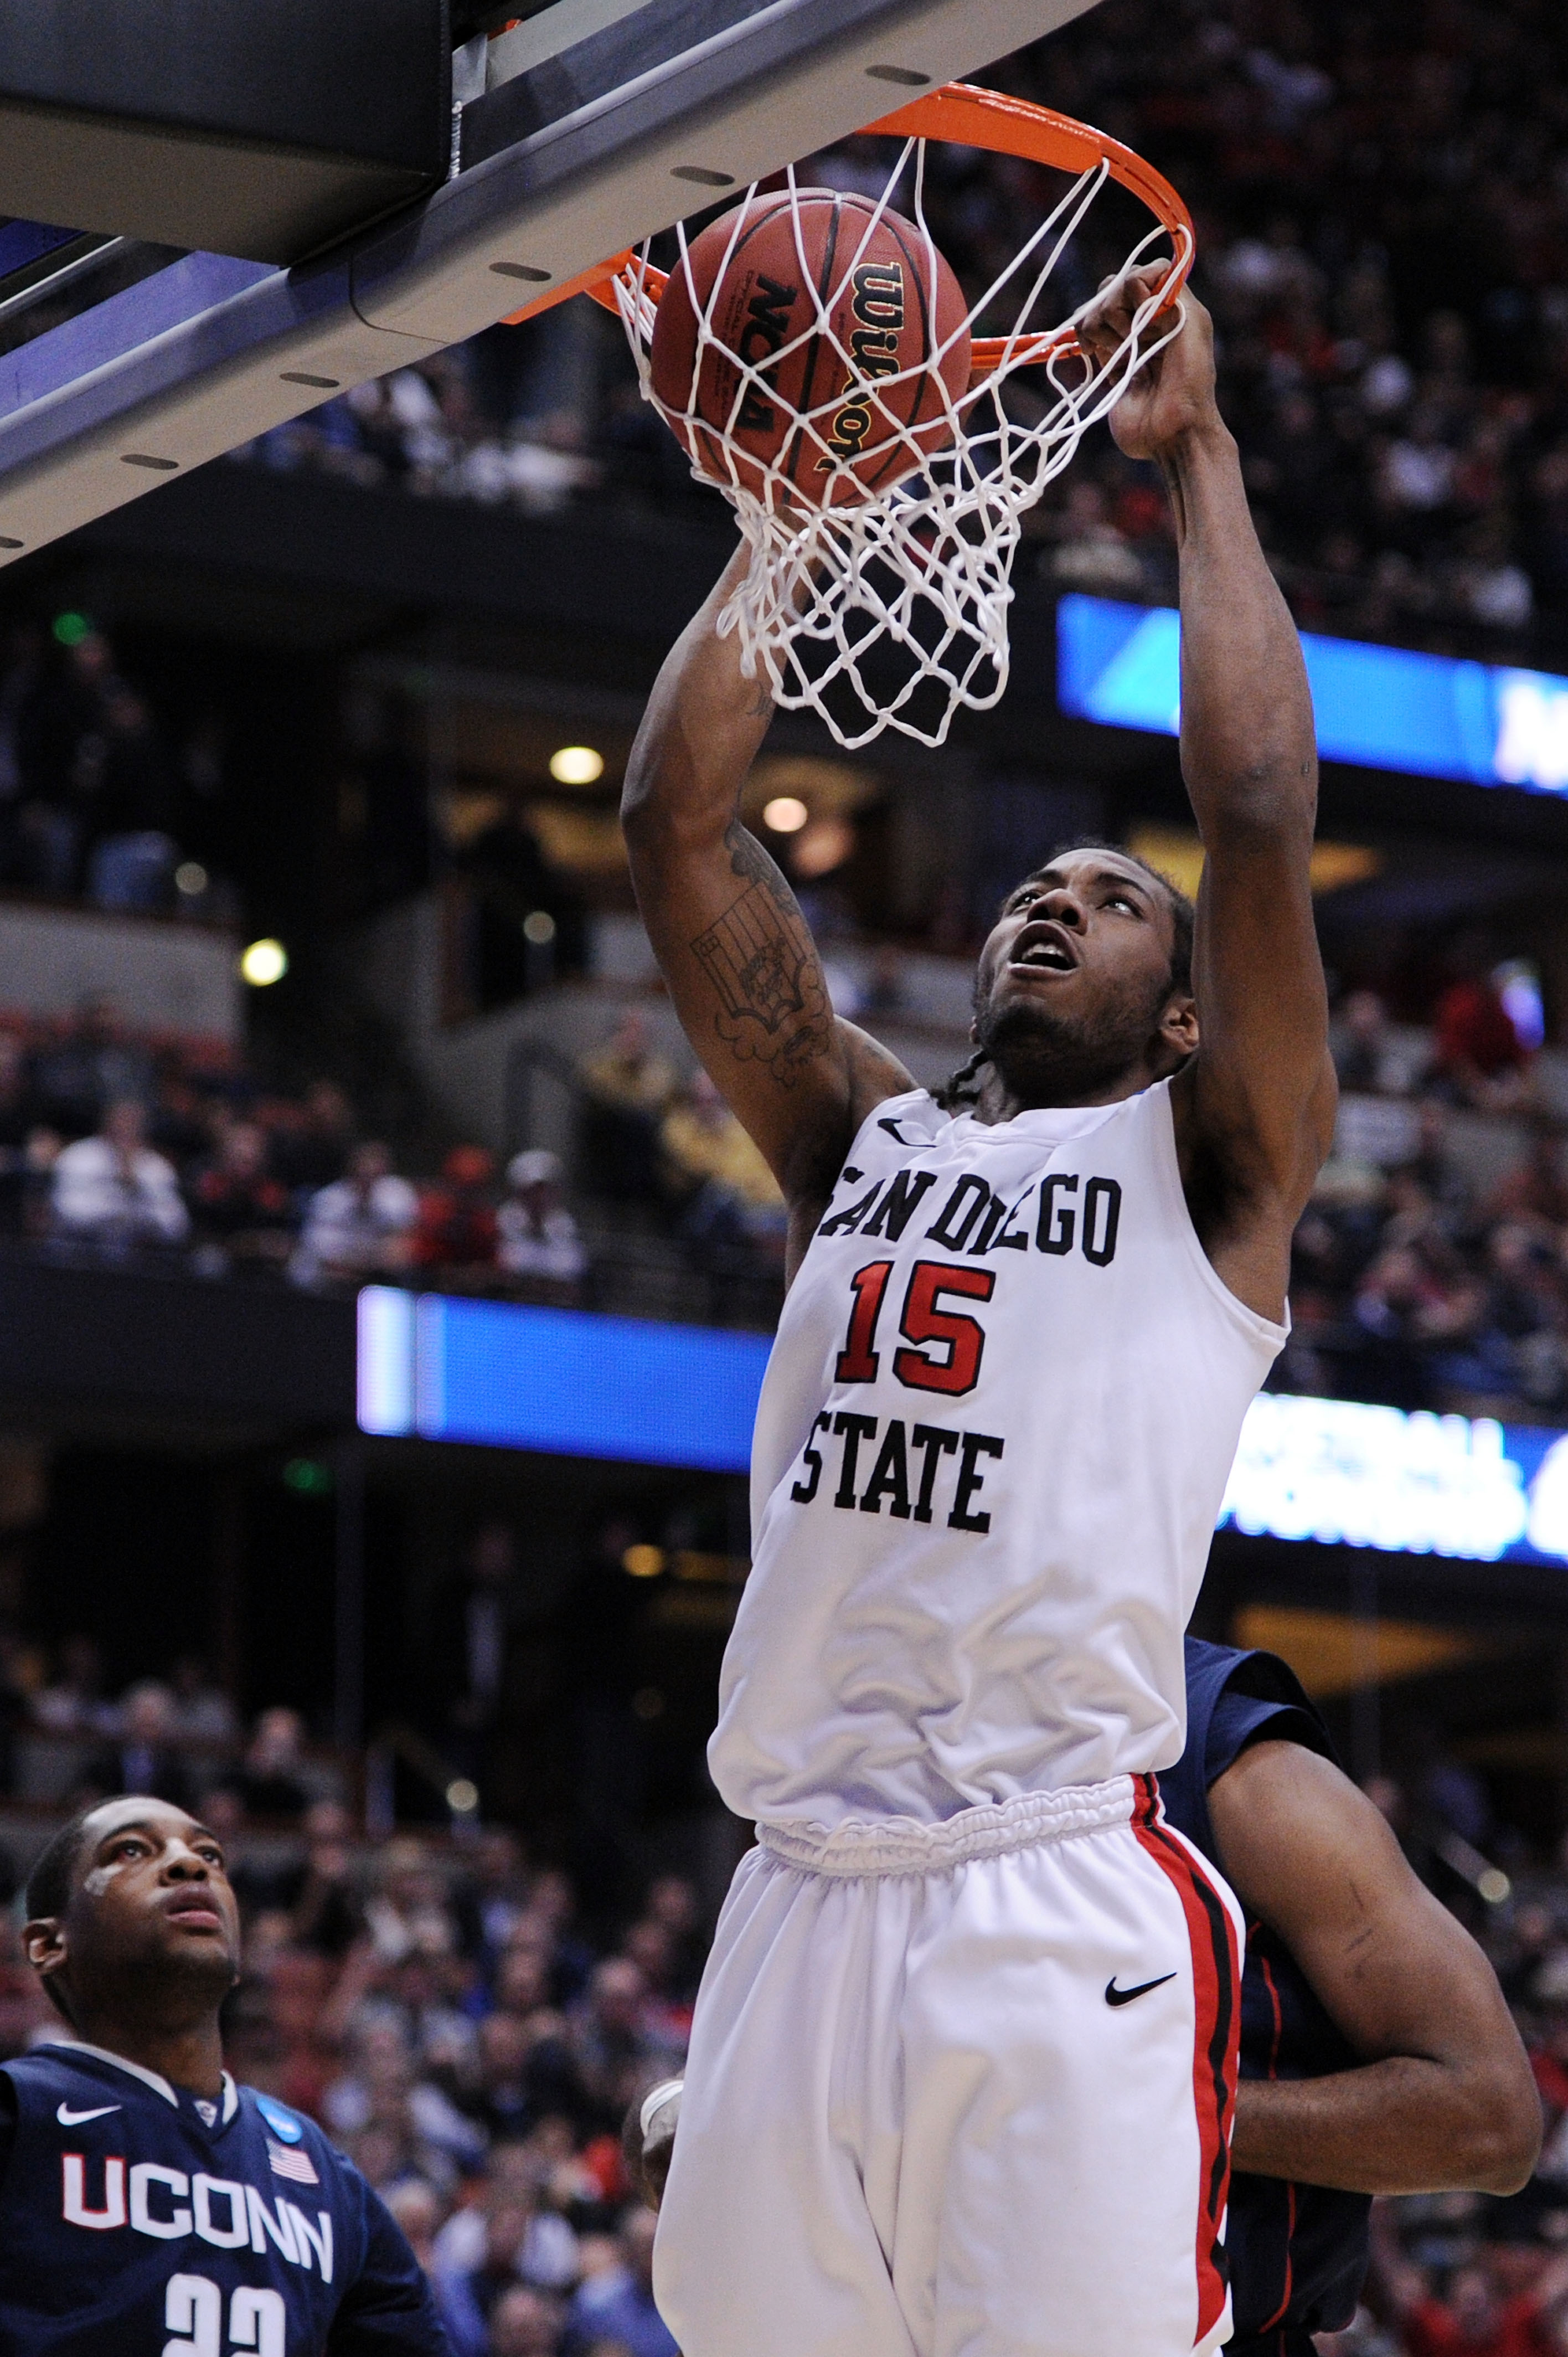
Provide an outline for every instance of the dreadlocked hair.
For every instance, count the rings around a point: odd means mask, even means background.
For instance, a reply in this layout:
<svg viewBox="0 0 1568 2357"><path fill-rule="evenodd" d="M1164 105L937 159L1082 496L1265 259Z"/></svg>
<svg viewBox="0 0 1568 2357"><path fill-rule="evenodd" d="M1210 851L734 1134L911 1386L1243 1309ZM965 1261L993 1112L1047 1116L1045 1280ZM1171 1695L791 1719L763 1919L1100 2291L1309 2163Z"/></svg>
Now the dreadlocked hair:
<svg viewBox="0 0 1568 2357"><path fill-rule="evenodd" d="M934 1102L943 1112L954 1112L961 1106L978 1102L983 1085L982 1076L988 1061L984 1049L977 1048L968 1060L932 1092Z"/></svg>
<svg viewBox="0 0 1568 2357"><path fill-rule="evenodd" d="M1159 884L1167 897L1173 925L1169 988L1172 994L1190 992L1196 920L1195 904L1169 875L1135 853L1099 836L1081 835L1056 845L1042 863L1021 881L1028 882L1068 853L1087 850L1113 851ZM940 1110L951 1113L979 1101L989 1060L983 1048L979 1048L931 1094Z"/></svg>

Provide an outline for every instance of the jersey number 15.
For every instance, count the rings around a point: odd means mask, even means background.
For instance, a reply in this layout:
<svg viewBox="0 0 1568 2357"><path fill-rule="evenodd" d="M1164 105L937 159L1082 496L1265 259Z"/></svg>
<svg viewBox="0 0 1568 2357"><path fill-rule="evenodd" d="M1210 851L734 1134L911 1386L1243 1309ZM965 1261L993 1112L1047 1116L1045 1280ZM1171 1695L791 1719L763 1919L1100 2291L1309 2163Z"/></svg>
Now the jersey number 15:
<svg viewBox="0 0 1568 2357"><path fill-rule="evenodd" d="M974 1317L942 1306L945 1297L989 1302L995 1286L994 1270L921 1260L912 1269L899 1318L899 1329L907 1346L895 1351L891 1369L897 1383L912 1390L960 1397L973 1389L978 1378L985 1340L984 1330ZM881 1362L875 1345L878 1324L894 1263L879 1260L860 1268L850 1280L854 1300L844 1347L836 1360L835 1379L842 1383L875 1381Z"/></svg>

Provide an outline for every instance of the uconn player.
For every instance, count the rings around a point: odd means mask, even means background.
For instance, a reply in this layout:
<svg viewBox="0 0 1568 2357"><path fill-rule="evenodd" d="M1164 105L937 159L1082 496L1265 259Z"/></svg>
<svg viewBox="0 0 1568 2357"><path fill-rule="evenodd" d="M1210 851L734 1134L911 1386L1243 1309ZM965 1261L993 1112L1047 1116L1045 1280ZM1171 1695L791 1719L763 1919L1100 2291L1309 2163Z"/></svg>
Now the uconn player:
<svg viewBox="0 0 1568 2357"><path fill-rule="evenodd" d="M73 1820L44 1851L27 1884L26 1951L70 2036L0 2067L0 2351L4 2357L448 2357L447 2344L413 2254L379 2198L311 2122L231 2080L222 2067L218 2009L238 1976L238 1913L217 1839L178 1809L148 1798L116 1798Z"/></svg>
<svg viewBox="0 0 1568 2357"><path fill-rule="evenodd" d="M1183 769L1208 856L1197 912L1139 861L1097 847L1059 853L1008 896L979 960L972 1059L959 1102L940 1103L831 1007L817 952L782 875L737 819L737 798L770 712L714 625L739 557L665 663L630 762L622 815L642 914L689 1039L774 1168L789 1201L791 1282L758 1412L753 1458L753 1568L725 1659L710 1764L725 1803L759 1830L727 1900L696 2010L684 2124L660 2220L655 2285L685 2357L1183 2357L1230 2337L1222 2245L1236 2045L1239 1918L1222 1884L1160 1816L1153 1776L1183 1750L1183 1638L1245 1411L1283 1340L1289 1240L1331 1135L1335 1095L1308 876L1316 798L1314 724L1299 643L1251 527L1234 445L1216 409L1210 322L1189 295L1180 334L1131 384L1112 420L1122 449L1162 467L1181 551ZM1158 269L1110 291L1086 338L1108 353Z"/></svg>
<svg viewBox="0 0 1568 2357"><path fill-rule="evenodd" d="M1415 1879L1380 1815L1334 1764L1323 1723L1282 1661L1187 1639L1187 1744L1181 1760L1159 1779L1166 1816L1225 1873L1247 1910L1240 2059L1227 2241L1236 2328L1227 2357L1316 2357L1313 2336L1349 2322L1367 2267L1370 2195L1456 2189L1512 2192L1527 2180L1541 2143L1541 2108L1526 2056L1490 1967L1466 1932ZM678 2080L652 2091L628 2120L628 2158L656 2205L668 2170L683 2091Z"/></svg>

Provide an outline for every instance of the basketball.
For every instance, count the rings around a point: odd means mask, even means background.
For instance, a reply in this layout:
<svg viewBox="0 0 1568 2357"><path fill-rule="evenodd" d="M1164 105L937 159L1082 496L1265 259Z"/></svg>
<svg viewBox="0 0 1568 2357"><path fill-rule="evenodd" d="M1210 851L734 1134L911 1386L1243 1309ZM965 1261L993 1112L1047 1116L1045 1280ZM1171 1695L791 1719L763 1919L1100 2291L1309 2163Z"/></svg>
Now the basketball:
<svg viewBox="0 0 1568 2357"><path fill-rule="evenodd" d="M650 361L652 388L703 474L764 497L767 468L777 467L796 500L815 507L848 505L891 485L952 440L952 423L940 387L955 402L967 391L972 367L965 300L956 275L926 233L903 217L864 198L822 189L764 195L707 226L688 248L687 266L675 268L659 305ZM714 340L698 350L703 314Z"/></svg>

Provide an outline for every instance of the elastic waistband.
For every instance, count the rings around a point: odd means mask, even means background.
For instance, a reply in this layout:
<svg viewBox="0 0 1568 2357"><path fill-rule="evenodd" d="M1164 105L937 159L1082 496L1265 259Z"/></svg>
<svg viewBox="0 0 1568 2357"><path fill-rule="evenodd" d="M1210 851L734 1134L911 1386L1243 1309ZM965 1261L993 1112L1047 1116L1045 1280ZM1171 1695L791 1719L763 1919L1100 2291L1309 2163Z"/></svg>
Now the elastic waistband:
<svg viewBox="0 0 1568 2357"><path fill-rule="evenodd" d="M849 1821L832 1829L805 1820L757 1824L759 1844L780 1861L807 1872L847 1878L942 1873L968 1861L1110 1829L1128 1823L1138 1802L1153 1798L1153 1779L1123 1774L1101 1783L1016 1796L1004 1803L972 1807L945 1821L929 1824L908 1817Z"/></svg>

